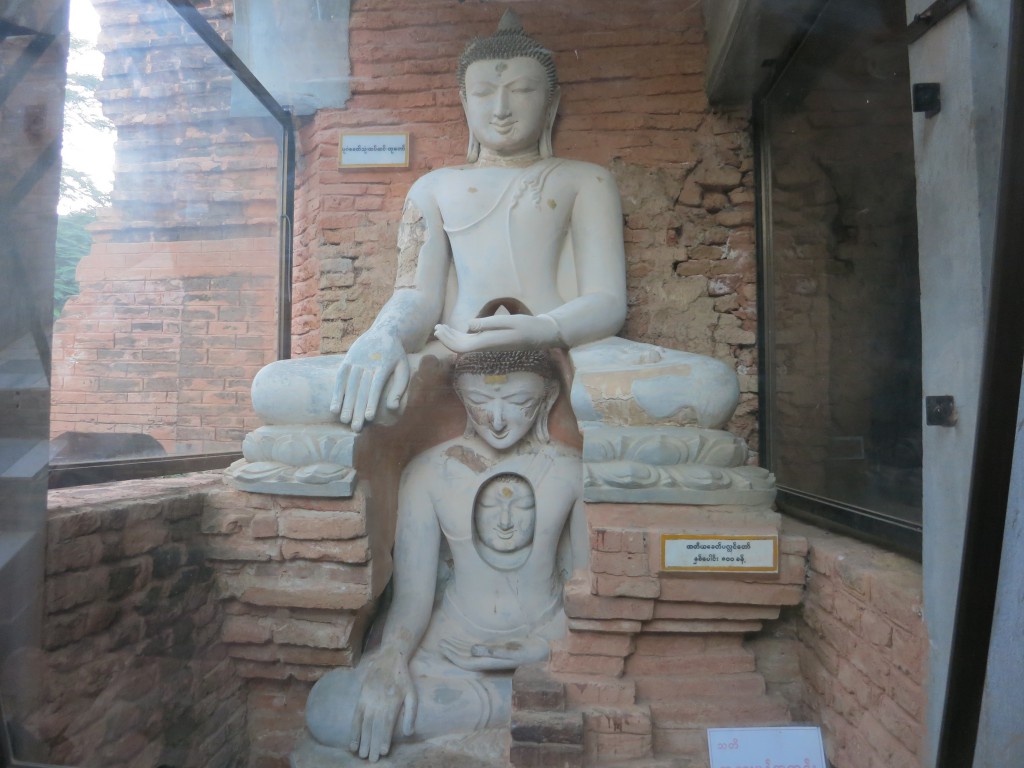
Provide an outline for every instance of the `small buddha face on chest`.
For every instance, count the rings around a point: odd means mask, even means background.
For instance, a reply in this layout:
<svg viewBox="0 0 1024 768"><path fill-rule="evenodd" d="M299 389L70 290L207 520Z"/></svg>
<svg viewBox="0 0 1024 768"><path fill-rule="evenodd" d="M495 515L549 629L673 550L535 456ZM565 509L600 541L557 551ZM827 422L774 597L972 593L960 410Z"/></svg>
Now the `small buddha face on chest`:
<svg viewBox="0 0 1024 768"><path fill-rule="evenodd" d="M482 487L474 507L474 527L478 541L491 550L506 553L519 551L533 542L536 523L536 501L532 487L522 476L506 474L494 478Z"/></svg>
<svg viewBox="0 0 1024 768"><path fill-rule="evenodd" d="M485 60L475 62L468 67L465 78L465 107L469 128L481 146L501 155L508 155L537 150L545 125L548 105L547 78L544 67L537 60L527 57L517 57L506 60Z"/></svg>

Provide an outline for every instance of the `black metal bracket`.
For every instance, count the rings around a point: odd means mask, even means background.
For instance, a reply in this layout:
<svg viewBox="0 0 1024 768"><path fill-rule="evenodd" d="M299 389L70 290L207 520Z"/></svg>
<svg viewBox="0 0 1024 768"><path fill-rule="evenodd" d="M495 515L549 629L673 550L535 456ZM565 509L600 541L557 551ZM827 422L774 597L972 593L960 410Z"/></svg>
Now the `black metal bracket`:
<svg viewBox="0 0 1024 768"><path fill-rule="evenodd" d="M958 421L958 414L955 405L954 397L949 395L925 397L925 409L926 425L933 426L954 427Z"/></svg>
<svg viewBox="0 0 1024 768"><path fill-rule="evenodd" d="M928 83L914 83L912 86L912 104L914 113L923 112L926 118L931 118L938 114L941 110L941 89L939 83L926 82Z"/></svg>
<svg viewBox="0 0 1024 768"><path fill-rule="evenodd" d="M960 6L965 4L967 0L935 0L928 8L916 15L907 28L908 44L916 41Z"/></svg>

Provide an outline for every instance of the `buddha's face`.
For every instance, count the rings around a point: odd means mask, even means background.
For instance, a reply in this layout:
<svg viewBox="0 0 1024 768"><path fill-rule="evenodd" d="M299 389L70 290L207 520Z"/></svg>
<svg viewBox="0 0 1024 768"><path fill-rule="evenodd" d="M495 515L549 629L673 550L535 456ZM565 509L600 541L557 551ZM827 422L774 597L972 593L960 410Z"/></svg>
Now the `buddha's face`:
<svg viewBox="0 0 1024 768"><path fill-rule="evenodd" d="M477 537L481 544L495 551L507 553L518 551L532 544L536 522L536 505L534 491L524 478L512 475L495 477L485 485L477 498L474 511L474 521Z"/></svg>
<svg viewBox="0 0 1024 768"><path fill-rule="evenodd" d="M537 60L527 57L517 57L505 60L484 60L475 62L467 68L465 78L465 107L469 128L481 146L504 156L538 148L545 126L548 108L547 79L545 69Z"/></svg>
<svg viewBox="0 0 1024 768"><path fill-rule="evenodd" d="M544 378L534 373L518 371L503 375L492 375L472 373L464 373L458 377L455 387L466 409L469 420L476 434L495 449L504 450L516 445L531 429L546 399Z"/></svg>

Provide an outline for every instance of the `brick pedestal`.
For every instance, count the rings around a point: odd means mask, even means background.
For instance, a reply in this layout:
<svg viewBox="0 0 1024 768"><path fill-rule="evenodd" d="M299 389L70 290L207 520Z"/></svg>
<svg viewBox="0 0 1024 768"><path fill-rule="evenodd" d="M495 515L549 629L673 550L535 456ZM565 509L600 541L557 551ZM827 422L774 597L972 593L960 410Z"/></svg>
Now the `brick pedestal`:
<svg viewBox="0 0 1024 768"><path fill-rule="evenodd" d="M780 535L778 574L758 575L737 573L683 574L662 571L661 534L778 535L781 518L768 508L661 505L588 504L591 550L589 570L576 574L565 589L565 609L569 619L569 636L553 647L548 665L521 669L514 678L512 764L518 768L530 766L706 766L707 758L705 728L720 726L777 725L791 721L787 704L769 693L744 637L761 629L763 621L778 618L782 606L798 604L802 598L807 544L803 537ZM580 740L566 724L582 718Z"/></svg>

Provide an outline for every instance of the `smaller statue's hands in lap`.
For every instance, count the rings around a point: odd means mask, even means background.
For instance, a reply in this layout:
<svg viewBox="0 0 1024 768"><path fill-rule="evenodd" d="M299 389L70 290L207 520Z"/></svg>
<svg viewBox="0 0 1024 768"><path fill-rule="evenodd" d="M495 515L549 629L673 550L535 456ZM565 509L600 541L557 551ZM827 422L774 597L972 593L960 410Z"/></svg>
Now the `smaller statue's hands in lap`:
<svg viewBox="0 0 1024 768"><path fill-rule="evenodd" d="M548 641L540 638L525 638L506 642L484 643L470 645L448 641L440 641L439 647L449 661L464 669L472 671L490 671L513 670L522 665L546 660L550 654Z"/></svg>
<svg viewBox="0 0 1024 768"><path fill-rule="evenodd" d="M551 317L544 315L504 314L475 319L469 323L468 332L462 332L444 324L435 325L435 336L447 347L457 353L485 350L498 350L522 348L549 348L562 344L557 323Z"/></svg>
<svg viewBox="0 0 1024 768"><path fill-rule="evenodd" d="M412 736L416 714L417 700L416 691L404 656L397 652L386 650L369 662L370 667L365 677L353 718L350 747L351 751L374 762L381 756L388 754L400 713L402 713L402 735Z"/></svg>
<svg viewBox="0 0 1024 768"><path fill-rule="evenodd" d="M353 430L360 431L365 421L373 421L383 395L387 407L392 410L397 408L410 380L410 369L405 349L399 339L385 331L376 331L372 329L358 338L347 353L337 375L330 408L332 412L338 414L340 422L351 425Z"/></svg>

